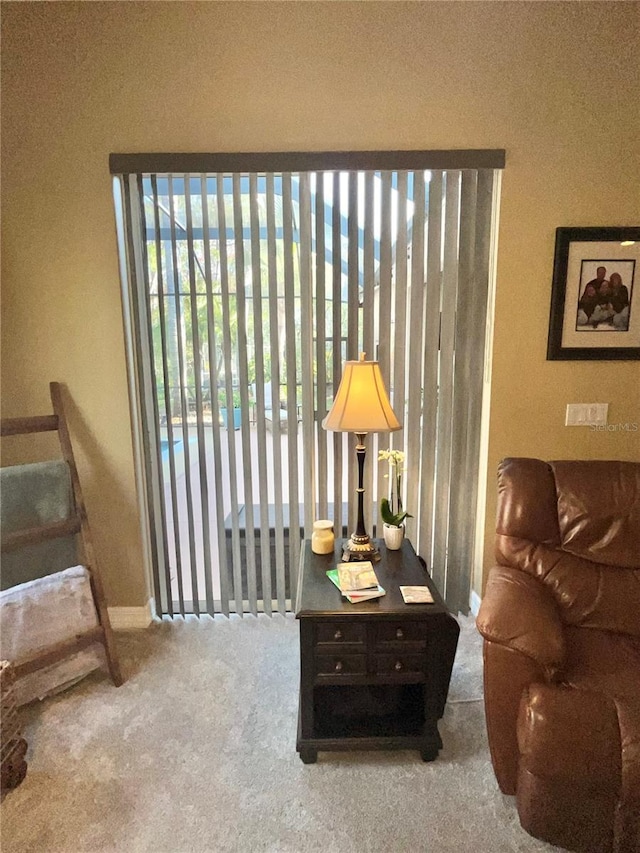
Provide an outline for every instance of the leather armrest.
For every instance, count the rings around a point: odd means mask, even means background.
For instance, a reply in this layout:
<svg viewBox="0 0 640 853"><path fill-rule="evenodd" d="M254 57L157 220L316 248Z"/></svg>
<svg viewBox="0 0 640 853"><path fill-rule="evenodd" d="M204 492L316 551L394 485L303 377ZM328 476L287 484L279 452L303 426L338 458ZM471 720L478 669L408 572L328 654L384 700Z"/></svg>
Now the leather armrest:
<svg viewBox="0 0 640 853"><path fill-rule="evenodd" d="M552 680L565 659L565 642L562 624L557 606L552 596L543 583L521 571L503 566L496 566L491 571L476 623L477 628L485 639L495 644L505 646L530 658L540 666L548 680Z"/></svg>

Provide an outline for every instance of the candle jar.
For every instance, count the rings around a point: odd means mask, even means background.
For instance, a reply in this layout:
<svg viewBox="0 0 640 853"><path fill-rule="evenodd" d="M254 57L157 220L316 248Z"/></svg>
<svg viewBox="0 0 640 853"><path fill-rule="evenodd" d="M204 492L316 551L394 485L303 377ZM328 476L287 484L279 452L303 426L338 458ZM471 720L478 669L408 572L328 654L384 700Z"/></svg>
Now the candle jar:
<svg viewBox="0 0 640 853"><path fill-rule="evenodd" d="M318 520L313 523L313 531L311 541L312 551L316 554L324 555L333 553L334 547L334 541L333 522L330 520Z"/></svg>

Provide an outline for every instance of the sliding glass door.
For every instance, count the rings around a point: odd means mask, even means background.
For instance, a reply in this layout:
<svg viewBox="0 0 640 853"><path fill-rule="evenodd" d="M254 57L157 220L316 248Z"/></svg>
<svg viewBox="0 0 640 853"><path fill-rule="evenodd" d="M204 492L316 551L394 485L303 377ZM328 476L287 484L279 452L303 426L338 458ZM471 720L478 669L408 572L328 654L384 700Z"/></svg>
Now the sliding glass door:
<svg viewBox="0 0 640 853"><path fill-rule="evenodd" d="M157 608L165 614L287 611L294 603L300 545L316 517L331 518L339 536L354 525L356 472L353 438L321 429L347 358L356 359L361 351L378 360L403 430L390 436L369 436L366 486L368 530L375 533L378 500L389 487L376 452L390 445L407 452L405 505L413 515L407 531L453 608L467 610L471 568L478 459L487 305L491 215L495 193L495 169L349 169L150 171L121 172L122 241L127 269L127 303L131 310L132 354L136 367L135 392L144 425L145 476Z"/></svg>

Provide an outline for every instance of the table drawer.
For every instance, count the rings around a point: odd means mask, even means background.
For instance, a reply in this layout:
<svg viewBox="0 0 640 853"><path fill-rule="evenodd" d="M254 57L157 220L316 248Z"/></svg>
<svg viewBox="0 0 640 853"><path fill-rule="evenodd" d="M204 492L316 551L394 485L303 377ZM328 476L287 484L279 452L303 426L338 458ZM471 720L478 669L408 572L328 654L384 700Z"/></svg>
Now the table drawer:
<svg viewBox="0 0 640 853"><path fill-rule="evenodd" d="M423 643L426 641L427 629L426 624L422 622L399 621L397 622L386 622L375 626L375 635L377 644L399 643L410 642L416 643L418 642Z"/></svg>
<svg viewBox="0 0 640 853"><path fill-rule="evenodd" d="M425 658L424 654L420 654L404 653L401 651L396 654L377 654L375 657L375 669L377 675L419 675L424 673L425 669Z"/></svg>
<svg viewBox="0 0 640 853"><path fill-rule="evenodd" d="M356 674L361 674L366 672L366 655L360 655L320 654L315 655L315 674L318 676L342 676Z"/></svg>
<svg viewBox="0 0 640 853"><path fill-rule="evenodd" d="M357 624L352 622L333 622L331 623L320 623L317 627L316 640L317 644L334 643L364 643L366 630L364 625Z"/></svg>

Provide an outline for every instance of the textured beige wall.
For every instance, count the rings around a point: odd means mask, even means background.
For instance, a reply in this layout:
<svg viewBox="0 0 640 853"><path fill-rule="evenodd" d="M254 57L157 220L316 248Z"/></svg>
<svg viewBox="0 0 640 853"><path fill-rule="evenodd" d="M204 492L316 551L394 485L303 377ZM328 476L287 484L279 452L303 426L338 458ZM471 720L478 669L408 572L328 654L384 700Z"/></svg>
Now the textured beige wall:
<svg viewBox="0 0 640 853"><path fill-rule="evenodd" d="M495 465L502 456L639 458L639 440L625 433L600 434L562 426L566 402L609 402L611 422L640 421L640 375L637 363L548 363L545 359L554 232L558 226L631 224L638 221L638 90L639 6L635 3L137 3L2 3L3 415L9 416L48 410L47 381L65 381L75 404L71 414L110 604L141 605L146 595L136 504L118 274L108 155L118 151L215 151L504 147L507 151L500 220L488 486L487 554L493 530Z"/></svg>

